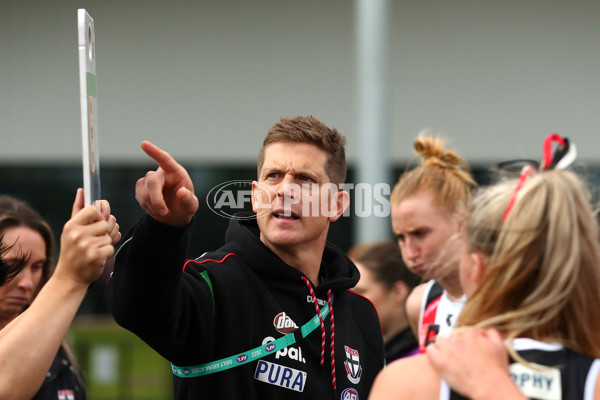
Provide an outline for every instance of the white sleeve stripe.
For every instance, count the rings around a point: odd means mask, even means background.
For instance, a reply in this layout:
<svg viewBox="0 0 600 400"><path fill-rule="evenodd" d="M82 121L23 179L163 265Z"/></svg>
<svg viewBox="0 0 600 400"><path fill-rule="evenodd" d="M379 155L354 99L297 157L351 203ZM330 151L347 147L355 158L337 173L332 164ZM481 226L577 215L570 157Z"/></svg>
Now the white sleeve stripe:
<svg viewBox="0 0 600 400"><path fill-rule="evenodd" d="M125 242L124 241L114 255L116 257L120 251L127 243L131 241L133 237L128 238Z"/></svg>
<svg viewBox="0 0 600 400"><path fill-rule="evenodd" d="M590 368L588 374L586 381L584 392L584 400L594 400L594 395L595 389L600 371L600 359L595 359Z"/></svg>
<svg viewBox="0 0 600 400"><path fill-rule="evenodd" d="M439 400L446 400L450 399L450 388L446 381L442 379L441 382L440 387Z"/></svg>

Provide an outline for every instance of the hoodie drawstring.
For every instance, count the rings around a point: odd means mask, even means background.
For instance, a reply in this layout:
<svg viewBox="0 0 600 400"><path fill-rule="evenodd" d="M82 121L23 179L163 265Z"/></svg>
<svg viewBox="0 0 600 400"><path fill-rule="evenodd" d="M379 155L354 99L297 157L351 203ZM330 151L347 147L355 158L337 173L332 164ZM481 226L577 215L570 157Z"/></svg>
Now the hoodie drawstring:
<svg viewBox="0 0 600 400"><path fill-rule="evenodd" d="M332 377L332 384L335 392L336 386L336 374L335 351L335 326L334 315L332 305L332 301L331 288L328 291L328 303L330 311L330 323L331 327L330 348L331 365Z"/></svg>
<svg viewBox="0 0 600 400"><path fill-rule="evenodd" d="M327 293L327 299L329 307L331 331L330 344L331 369L333 390L336 390L335 349L335 323L332 305L332 292L330 288ZM311 283L306 277L302 277L306 284L313 299L316 310L319 317L321 329L321 348L320 365L324 366L325 340L325 326L320 309L317 298Z"/></svg>

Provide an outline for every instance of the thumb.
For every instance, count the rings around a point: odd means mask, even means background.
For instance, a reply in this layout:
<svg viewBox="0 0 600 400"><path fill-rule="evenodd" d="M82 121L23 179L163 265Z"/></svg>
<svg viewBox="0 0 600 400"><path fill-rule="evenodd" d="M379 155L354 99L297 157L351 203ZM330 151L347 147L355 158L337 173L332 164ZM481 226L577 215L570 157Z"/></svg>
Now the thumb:
<svg viewBox="0 0 600 400"><path fill-rule="evenodd" d="M84 208L84 195L83 190L82 188L78 188L76 194L75 200L73 205L71 218L72 217L73 217L80 211Z"/></svg>
<svg viewBox="0 0 600 400"><path fill-rule="evenodd" d="M187 210L195 213L198 207L199 203L197 198L194 193L185 187L180 187L177 192L176 195L179 200Z"/></svg>

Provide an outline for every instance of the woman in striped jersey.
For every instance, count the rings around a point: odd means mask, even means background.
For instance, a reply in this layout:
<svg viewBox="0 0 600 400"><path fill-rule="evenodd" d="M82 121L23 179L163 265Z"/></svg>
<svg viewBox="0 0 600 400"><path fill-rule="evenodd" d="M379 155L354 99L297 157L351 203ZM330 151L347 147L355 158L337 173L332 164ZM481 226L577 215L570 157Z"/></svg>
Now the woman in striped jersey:
<svg viewBox="0 0 600 400"><path fill-rule="evenodd" d="M573 173L549 168L558 161L545 154L540 174L530 168L525 170L518 181L507 181L483 190L475 197L468 217L467 236L463 247L460 271L461 283L468 299L457 323L463 333L441 340L429 349L429 354L393 363L380 374L369 398L375 400L393 398L428 399L567 399L600 399L600 319L596 316L600 306L600 245L598 223L590 202L590 195L582 180ZM464 347L472 351L460 360L467 365L475 365L472 361L484 357L473 347L480 344L482 352L494 351L494 332L500 333L496 342L503 342L511 357L502 364L502 356L489 356L485 369L454 368L457 359L446 356L460 353ZM568 141L554 137L562 147L568 147ZM496 331L474 331L466 327L492 329ZM462 341L466 346L456 348Z"/></svg>

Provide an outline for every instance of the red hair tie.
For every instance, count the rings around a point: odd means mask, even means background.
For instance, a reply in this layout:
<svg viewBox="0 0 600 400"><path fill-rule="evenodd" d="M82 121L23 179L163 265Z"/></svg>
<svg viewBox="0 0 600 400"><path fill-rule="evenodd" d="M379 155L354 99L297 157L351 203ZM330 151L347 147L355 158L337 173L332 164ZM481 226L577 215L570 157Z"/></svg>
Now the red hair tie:
<svg viewBox="0 0 600 400"><path fill-rule="evenodd" d="M518 181L508 205L501 220L505 221L514 205L518 193L523 186L527 178L536 172L533 165L541 171L555 168L559 169L563 169L569 166L576 158L576 149L575 145L570 143L568 139L555 133L546 137L543 143L543 156L541 166L536 162L529 162L530 165L525 166L522 170ZM498 165L501 166L507 166L513 164L514 162L506 162ZM557 143L558 147L553 151L553 143ZM515 162L527 162L529 160L516 160Z"/></svg>
<svg viewBox="0 0 600 400"><path fill-rule="evenodd" d="M535 170L531 166L527 166L523 168L523 169L513 193L502 218L502 221L505 221L514 205L518 193L523 186L527 178L535 173Z"/></svg>

